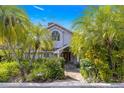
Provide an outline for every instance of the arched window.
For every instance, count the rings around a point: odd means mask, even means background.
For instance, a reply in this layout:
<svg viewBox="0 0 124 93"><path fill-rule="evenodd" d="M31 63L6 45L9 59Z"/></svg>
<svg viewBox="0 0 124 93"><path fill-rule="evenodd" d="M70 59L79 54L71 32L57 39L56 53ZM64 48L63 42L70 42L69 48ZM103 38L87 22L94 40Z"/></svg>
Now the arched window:
<svg viewBox="0 0 124 93"><path fill-rule="evenodd" d="M60 35L58 31L54 31L53 33L52 31L52 40L56 41L60 41Z"/></svg>

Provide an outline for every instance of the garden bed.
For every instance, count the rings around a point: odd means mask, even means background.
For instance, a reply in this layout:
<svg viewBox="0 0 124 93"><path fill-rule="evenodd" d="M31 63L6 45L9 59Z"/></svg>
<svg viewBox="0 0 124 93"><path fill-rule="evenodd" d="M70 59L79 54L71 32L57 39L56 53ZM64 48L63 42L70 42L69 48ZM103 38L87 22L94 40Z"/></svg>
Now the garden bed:
<svg viewBox="0 0 124 93"><path fill-rule="evenodd" d="M24 61L23 64L23 68L26 80L25 78L25 81L22 81L21 77L20 68L19 70L19 65L16 61L8 62L0 62L0 82L50 82L56 80L60 80L65 78L64 73L63 62L65 61L61 58L48 58L50 59L44 58L46 59L38 59L35 63L34 61L31 69L30 72L28 72L30 68L29 63L28 61Z"/></svg>

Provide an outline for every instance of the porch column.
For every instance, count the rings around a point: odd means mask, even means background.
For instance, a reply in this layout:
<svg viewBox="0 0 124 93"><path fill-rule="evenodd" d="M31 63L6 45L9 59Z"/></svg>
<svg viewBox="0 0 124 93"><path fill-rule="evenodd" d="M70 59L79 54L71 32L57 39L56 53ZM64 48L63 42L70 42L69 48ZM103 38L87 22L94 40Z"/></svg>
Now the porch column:
<svg viewBox="0 0 124 93"><path fill-rule="evenodd" d="M63 51L59 51L58 50L57 55L59 58L60 56L62 52Z"/></svg>
<svg viewBox="0 0 124 93"><path fill-rule="evenodd" d="M60 51L58 51L57 56L60 57Z"/></svg>
<svg viewBox="0 0 124 93"><path fill-rule="evenodd" d="M80 63L80 58L81 57L77 56L77 62Z"/></svg>

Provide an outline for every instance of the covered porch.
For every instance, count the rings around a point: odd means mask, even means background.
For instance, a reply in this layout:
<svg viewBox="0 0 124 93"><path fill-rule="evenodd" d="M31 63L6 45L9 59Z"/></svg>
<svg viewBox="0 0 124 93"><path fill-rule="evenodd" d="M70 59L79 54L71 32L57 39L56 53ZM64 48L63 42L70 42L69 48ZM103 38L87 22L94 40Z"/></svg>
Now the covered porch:
<svg viewBox="0 0 124 93"><path fill-rule="evenodd" d="M70 63L77 64L77 59L72 53L70 50L70 49L69 45L66 45L62 47L63 48L57 49L55 52L54 50L54 54L58 56L59 57L63 57L64 58L66 63Z"/></svg>

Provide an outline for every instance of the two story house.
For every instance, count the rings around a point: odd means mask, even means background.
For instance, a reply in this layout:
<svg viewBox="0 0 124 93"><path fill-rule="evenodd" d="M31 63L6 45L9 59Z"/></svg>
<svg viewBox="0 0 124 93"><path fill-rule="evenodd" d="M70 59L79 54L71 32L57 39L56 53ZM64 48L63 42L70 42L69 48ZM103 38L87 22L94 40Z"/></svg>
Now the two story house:
<svg viewBox="0 0 124 93"><path fill-rule="evenodd" d="M64 58L66 61L67 62L73 62L73 63L77 62L76 57L71 53L70 49L69 45L70 47L70 43L73 33L67 29L62 26L59 25L55 23L48 23L48 27L47 28L50 32L52 36L52 40L54 41L54 46L53 53L54 55L64 57Z"/></svg>

